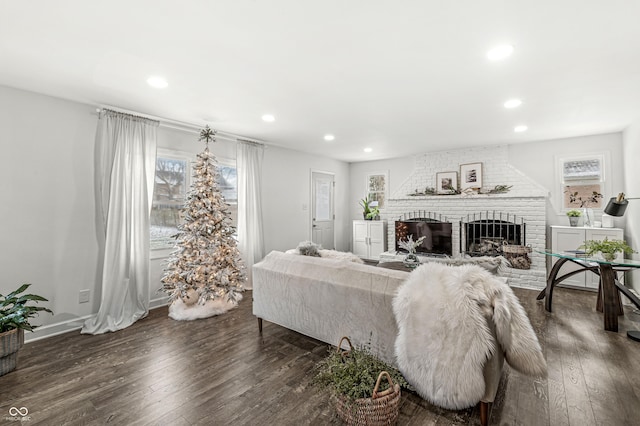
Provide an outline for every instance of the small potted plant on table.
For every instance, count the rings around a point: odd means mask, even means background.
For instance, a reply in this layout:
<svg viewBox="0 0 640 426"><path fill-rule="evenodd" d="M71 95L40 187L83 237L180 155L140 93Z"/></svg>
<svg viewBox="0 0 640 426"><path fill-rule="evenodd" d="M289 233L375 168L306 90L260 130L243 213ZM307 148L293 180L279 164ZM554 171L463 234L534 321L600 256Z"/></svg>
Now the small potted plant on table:
<svg viewBox="0 0 640 426"><path fill-rule="evenodd" d="M591 256L599 252L605 260L610 262L614 260L619 252L630 255L636 252L623 240L609 240L606 238L603 240L587 240L580 248L585 250L588 256Z"/></svg>
<svg viewBox="0 0 640 426"><path fill-rule="evenodd" d="M570 226L575 227L577 226L581 215L581 211L573 209L566 212L566 214L569 218Z"/></svg>
<svg viewBox="0 0 640 426"><path fill-rule="evenodd" d="M30 305L29 302L48 301L48 300L40 296L32 294L27 294L21 295L31 284L24 284L20 287L6 296L0 295L0 376L13 371L16 367L17 353L24 342L24 330L32 331L36 326L32 326L29 322L29 318L35 316L41 311L52 313L48 308Z"/></svg>

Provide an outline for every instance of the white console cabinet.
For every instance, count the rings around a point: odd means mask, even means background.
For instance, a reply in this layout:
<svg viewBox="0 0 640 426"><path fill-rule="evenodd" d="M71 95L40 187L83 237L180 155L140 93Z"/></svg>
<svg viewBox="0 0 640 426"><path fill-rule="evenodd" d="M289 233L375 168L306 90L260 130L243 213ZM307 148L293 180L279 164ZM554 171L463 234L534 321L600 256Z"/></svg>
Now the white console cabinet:
<svg viewBox="0 0 640 426"><path fill-rule="evenodd" d="M353 220L353 253L360 257L367 259L378 260L381 253L386 251L387 234L386 221L378 220Z"/></svg>
<svg viewBox="0 0 640 426"><path fill-rule="evenodd" d="M586 240L603 240L606 238L610 240L616 239L623 240L623 230L619 228L603 228L581 227L559 226L551 226L551 250L554 252L562 252L570 250L579 250ZM561 285L565 285L575 287L597 289L598 287L599 279L597 275L588 271L577 274L564 280ZM562 267L558 276L579 268L571 262L567 262ZM559 259L555 257L551 257L551 267ZM621 252L617 258L622 259L623 256Z"/></svg>

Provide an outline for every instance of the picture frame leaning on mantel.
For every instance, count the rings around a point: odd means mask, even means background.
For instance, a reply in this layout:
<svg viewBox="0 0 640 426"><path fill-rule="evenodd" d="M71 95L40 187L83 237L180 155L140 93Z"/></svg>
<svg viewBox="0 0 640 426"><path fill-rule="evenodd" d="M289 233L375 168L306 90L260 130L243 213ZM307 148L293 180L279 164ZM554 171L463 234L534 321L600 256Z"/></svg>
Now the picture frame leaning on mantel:
<svg viewBox="0 0 640 426"><path fill-rule="evenodd" d="M448 172L440 172L436 173L436 192L439 194L453 194L457 193L458 188L457 173L458 172L452 171Z"/></svg>
<svg viewBox="0 0 640 426"><path fill-rule="evenodd" d="M463 190L470 188L478 190L482 188L483 174L482 165L482 162L463 164L460 165L460 189Z"/></svg>

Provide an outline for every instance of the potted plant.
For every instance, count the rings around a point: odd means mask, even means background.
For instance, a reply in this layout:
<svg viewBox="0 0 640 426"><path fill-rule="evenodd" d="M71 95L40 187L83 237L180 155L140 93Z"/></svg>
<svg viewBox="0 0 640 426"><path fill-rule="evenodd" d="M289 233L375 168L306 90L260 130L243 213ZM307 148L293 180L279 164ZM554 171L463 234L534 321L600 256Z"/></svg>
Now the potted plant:
<svg viewBox="0 0 640 426"><path fill-rule="evenodd" d="M589 257L597 253L600 253L604 259L610 262L616 258L618 251L629 255L636 252L623 240L608 240L605 236L605 240L587 240L584 245L580 246L581 249L584 249Z"/></svg>
<svg viewBox="0 0 640 426"><path fill-rule="evenodd" d="M378 202L371 199L370 195L358 201L360 205L363 209L363 216L365 220L373 220L378 217L380 212L378 208Z"/></svg>
<svg viewBox="0 0 640 426"><path fill-rule="evenodd" d="M566 212L566 214L568 217L570 222L570 226L574 227L578 225L579 219L582 213L578 210L573 209Z"/></svg>
<svg viewBox="0 0 640 426"><path fill-rule="evenodd" d="M331 350L328 356L318 364L314 382L321 387L329 390L333 402L340 417L346 424L354 425L382 425L395 424L398 415L401 396L399 387L410 388L407 382L398 370L375 357L366 347L354 348L347 337L343 337L340 341L336 350ZM349 346L349 350L343 351L340 346L345 339Z"/></svg>
<svg viewBox="0 0 640 426"><path fill-rule="evenodd" d="M41 296L30 294L25 294L21 295L31 284L24 284L16 290L10 293L6 296L0 295L0 376L12 371L16 368L17 353L24 342L24 330L32 331L36 326L29 324L29 318L33 317L42 311L54 313L46 307L33 306L30 302L49 301Z"/></svg>

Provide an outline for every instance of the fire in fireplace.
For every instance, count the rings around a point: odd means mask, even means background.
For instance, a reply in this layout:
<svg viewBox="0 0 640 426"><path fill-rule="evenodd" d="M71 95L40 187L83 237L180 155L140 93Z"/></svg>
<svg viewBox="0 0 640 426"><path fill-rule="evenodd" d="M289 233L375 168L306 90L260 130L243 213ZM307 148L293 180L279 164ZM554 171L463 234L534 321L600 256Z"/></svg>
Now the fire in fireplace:
<svg viewBox="0 0 640 426"><path fill-rule="evenodd" d="M503 255L503 245L520 245L524 246L526 243L526 224L522 218L518 218L513 214L491 211L468 214L465 221L464 217L460 223L460 252L472 256L498 256Z"/></svg>

